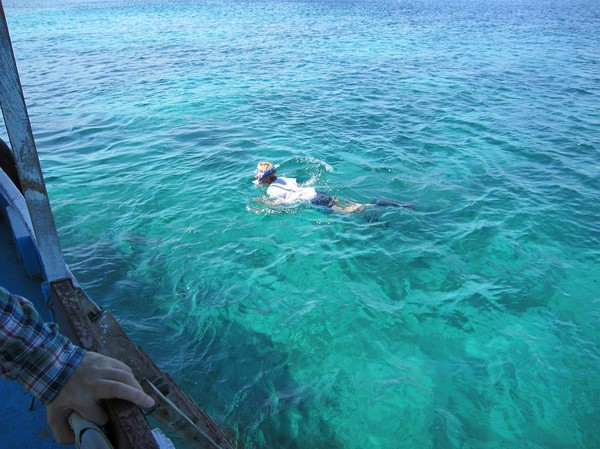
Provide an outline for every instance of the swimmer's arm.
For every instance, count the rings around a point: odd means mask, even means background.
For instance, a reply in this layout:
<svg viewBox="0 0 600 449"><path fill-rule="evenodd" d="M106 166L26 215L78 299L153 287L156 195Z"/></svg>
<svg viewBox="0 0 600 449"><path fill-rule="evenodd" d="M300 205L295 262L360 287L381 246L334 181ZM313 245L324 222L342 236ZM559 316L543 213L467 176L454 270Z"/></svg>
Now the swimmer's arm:
<svg viewBox="0 0 600 449"><path fill-rule="evenodd" d="M286 203L284 203L279 200L274 199L270 198L260 197L259 198L255 198L255 201L274 207L279 206Z"/></svg>
<svg viewBox="0 0 600 449"><path fill-rule="evenodd" d="M262 198L254 198L254 201L264 204L268 206L268 208L260 208L260 206L255 206L247 205L246 210L251 212L258 213L266 213L273 214L286 213L290 213L290 209L283 207L277 207L283 205L283 203L279 201L272 199L266 198L260 197Z"/></svg>

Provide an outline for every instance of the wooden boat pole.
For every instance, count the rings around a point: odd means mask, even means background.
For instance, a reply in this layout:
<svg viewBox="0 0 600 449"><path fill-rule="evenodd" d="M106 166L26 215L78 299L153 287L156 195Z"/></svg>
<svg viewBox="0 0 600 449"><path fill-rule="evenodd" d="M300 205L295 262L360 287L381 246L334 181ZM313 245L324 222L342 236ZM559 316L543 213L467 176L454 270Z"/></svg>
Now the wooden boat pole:
<svg viewBox="0 0 600 449"><path fill-rule="evenodd" d="M43 268L49 281L68 277L68 273L65 263L40 164L15 60L3 6L0 0L0 102L5 124L10 141L25 199L28 208L40 253Z"/></svg>

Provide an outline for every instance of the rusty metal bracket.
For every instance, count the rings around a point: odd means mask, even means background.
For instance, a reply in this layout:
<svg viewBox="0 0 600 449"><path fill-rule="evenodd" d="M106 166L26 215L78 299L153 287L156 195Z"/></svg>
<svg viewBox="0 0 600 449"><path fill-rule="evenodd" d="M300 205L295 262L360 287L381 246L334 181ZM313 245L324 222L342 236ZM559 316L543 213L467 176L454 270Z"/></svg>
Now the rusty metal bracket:
<svg viewBox="0 0 600 449"><path fill-rule="evenodd" d="M50 306L63 333L75 343L88 350L121 360L131 368L134 375L145 391L154 398L157 405L149 414L179 437L194 444L195 449L233 449L222 430L189 396L185 394L169 374L163 373L141 347L136 347L111 313L101 309L87 297L81 289L73 285L71 279L62 279L50 283L52 298ZM144 414L131 403L118 400L109 400L104 403L110 416L109 437L114 446L119 449L158 449L157 445Z"/></svg>

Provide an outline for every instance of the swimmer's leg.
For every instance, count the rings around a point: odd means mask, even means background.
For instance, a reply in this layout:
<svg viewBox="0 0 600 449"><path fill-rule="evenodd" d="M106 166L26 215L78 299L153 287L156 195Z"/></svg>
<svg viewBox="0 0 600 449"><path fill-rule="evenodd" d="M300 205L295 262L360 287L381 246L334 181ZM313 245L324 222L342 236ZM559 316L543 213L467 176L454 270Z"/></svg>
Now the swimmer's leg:
<svg viewBox="0 0 600 449"><path fill-rule="evenodd" d="M382 199L373 199L371 202L372 205L380 206L399 207L409 208L413 208L415 207L414 203L408 202L402 202L394 200Z"/></svg>
<svg viewBox="0 0 600 449"><path fill-rule="evenodd" d="M368 205L356 203L345 200L340 201L340 199L336 197L331 196L322 192L317 191L317 194L310 202L315 205L325 207L335 212L345 214L357 212L361 212Z"/></svg>
<svg viewBox="0 0 600 449"><path fill-rule="evenodd" d="M354 213L358 213L363 212L365 208L370 206L369 204L351 203L347 203L341 206L339 203L332 206L331 205L331 209L339 213L345 214Z"/></svg>
<svg viewBox="0 0 600 449"><path fill-rule="evenodd" d="M362 213L368 208L374 206L371 204L359 203L351 201L345 199L341 200L336 197L334 203L329 207L336 212L344 214L355 213Z"/></svg>

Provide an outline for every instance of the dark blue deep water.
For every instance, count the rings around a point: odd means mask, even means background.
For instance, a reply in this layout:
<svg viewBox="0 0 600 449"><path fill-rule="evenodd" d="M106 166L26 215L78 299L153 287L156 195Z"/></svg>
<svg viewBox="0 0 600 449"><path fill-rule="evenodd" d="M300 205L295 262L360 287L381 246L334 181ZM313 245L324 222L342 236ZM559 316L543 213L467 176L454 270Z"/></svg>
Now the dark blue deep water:
<svg viewBox="0 0 600 449"><path fill-rule="evenodd" d="M248 448L338 449L596 449L600 448L600 2L594 0L313 0L281 1L3 0L50 196L68 263L90 296L116 314L126 329L214 418L233 430ZM252 184L254 165L262 159L282 164L279 171L334 195L361 201L382 197L415 202L415 209L376 207L359 214L341 215L302 205L286 208L269 207L257 200L266 193Z"/></svg>

